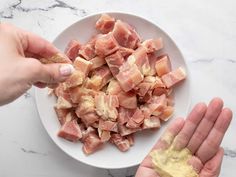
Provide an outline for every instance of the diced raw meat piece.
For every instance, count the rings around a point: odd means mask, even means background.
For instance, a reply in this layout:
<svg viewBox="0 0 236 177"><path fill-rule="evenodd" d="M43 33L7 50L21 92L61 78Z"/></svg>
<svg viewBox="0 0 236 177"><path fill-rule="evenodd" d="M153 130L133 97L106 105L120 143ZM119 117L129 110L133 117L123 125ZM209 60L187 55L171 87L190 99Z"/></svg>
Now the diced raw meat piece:
<svg viewBox="0 0 236 177"><path fill-rule="evenodd" d="M142 102L148 102L149 99L154 95L159 96L163 94L164 92L161 94L159 94L158 89L160 88L165 90L165 86L159 77L151 76L146 76L142 82L134 89L135 91L139 96L139 101ZM162 91L161 89L160 91Z"/></svg>
<svg viewBox="0 0 236 177"><path fill-rule="evenodd" d="M91 69L92 65L92 62L90 61L88 61L80 57L77 57L74 62L73 64L74 64L75 69L76 69L84 74L85 78L86 77Z"/></svg>
<svg viewBox="0 0 236 177"><path fill-rule="evenodd" d="M126 123L127 123L130 118L134 114L135 110L136 109L128 109L121 107L119 107L118 114L119 112L117 120L120 125L122 125Z"/></svg>
<svg viewBox="0 0 236 177"><path fill-rule="evenodd" d="M80 102L77 108L76 109L76 113L78 117L82 117L81 116L90 112L94 112L95 110L95 102L94 98L90 95L83 95L85 96L81 96Z"/></svg>
<svg viewBox="0 0 236 177"><path fill-rule="evenodd" d="M171 66L170 61L168 56L163 56L162 58L157 61L156 60L155 68L158 75L159 76L163 76L165 74L169 73L171 70Z"/></svg>
<svg viewBox="0 0 236 177"><path fill-rule="evenodd" d="M142 112L139 108L137 108L132 116L129 120L126 125L126 127L131 128L139 128L142 123L143 123L144 117L143 113Z"/></svg>
<svg viewBox="0 0 236 177"><path fill-rule="evenodd" d="M97 68L97 69L93 71L92 76L91 78L87 78L85 81L84 87L89 88L87 89L99 90L103 88L109 81L112 77L112 75L108 67L107 66L103 66L99 68Z"/></svg>
<svg viewBox="0 0 236 177"><path fill-rule="evenodd" d="M74 61L77 56L78 56L79 50L81 48L81 44L76 40L71 40L68 44L65 50L65 53L68 58L72 61Z"/></svg>
<svg viewBox="0 0 236 177"><path fill-rule="evenodd" d="M155 87L159 87L161 86L165 87L165 86L162 82L160 78L153 76L146 76L143 81L134 88L135 92L136 93L141 97L145 97L146 94L146 98L150 94L151 97L152 95L151 93L152 91Z"/></svg>
<svg viewBox="0 0 236 177"><path fill-rule="evenodd" d="M142 109L145 118L149 118L155 110L165 109L163 108L165 107L167 103L166 101L166 97L164 94L160 96L158 97L159 96L154 96L149 100L150 101L141 106L141 111Z"/></svg>
<svg viewBox="0 0 236 177"><path fill-rule="evenodd" d="M87 44L81 46L80 50L79 51L79 55L80 55L86 59L89 60L95 57L96 53L95 55L95 42L97 37L92 38Z"/></svg>
<svg viewBox="0 0 236 177"><path fill-rule="evenodd" d="M91 70L98 68L104 65L105 63L106 65L106 62L104 58L96 56L97 57L95 57L89 61L93 63L92 64Z"/></svg>
<svg viewBox="0 0 236 177"><path fill-rule="evenodd" d="M165 88L165 85L162 81L160 77L156 76L155 79L154 85L153 88L155 88L160 87L158 88L162 87L160 88Z"/></svg>
<svg viewBox="0 0 236 177"><path fill-rule="evenodd" d="M134 51L133 49L128 48L124 47L120 47L118 50L124 58L126 58L131 55Z"/></svg>
<svg viewBox="0 0 236 177"><path fill-rule="evenodd" d="M76 112L73 111L69 112L66 116L64 120L64 123L70 121L75 120L73 119L78 119L78 118L75 113Z"/></svg>
<svg viewBox="0 0 236 177"><path fill-rule="evenodd" d="M95 57L96 54L95 53L94 45L93 47L91 44L87 44L82 46L81 47L79 51L79 54L88 60L89 60Z"/></svg>
<svg viewBox="0 0 236 177"><path fill-rule="evenodd" d="M117 80L113 79L111 79L108 85L106 92L108 95L118 95L118 92L119 94L122 90L120 86L120 85Z"/></svg>
<svg viewBox="0 0 236 177"><path fill-rule="evenodd" d="M95 52L98 56L103 57L107 56L108 55L113 53L119 49L119 46L117 42L113 36L112 33L107 33L109 34L105 34L97 38L95 45Z"/></svg>
<svg viewBox="0 0 236 177"><path fill-rule="evenodd" d="M159 128L161 127L161 123L159 118L155 116L152 116L148 118L145 118L142 126L143 129Z"/></svg>
<svg viewBox="0 0 236 177"><path fill-rule="evenodd" d="M157 77L153 76L146 76L143 81L144 82L148 83L152 83L153 84L152 89L153 87L154 86L157 79Z"/></svg>
<svg viewBox="0 0 236 177"><path fill-rule="evenodd" d="M162 87L156 87L153 91L153 95L158 96L159 96L163 94L167 95L167 96L171 94L172 90L173 89L169 89Z"/></svg>
<svg viewBox="0 0 236 177"><path fill-rule="evenodd" d="M135 90L135 94L136 93L140 96L142 97L146 95L145 94L151 89L152 84L150 83L142 82L133 90Z"/></svg>
<svg viewBox="0 0 236 177"><path fill-rule="evenodd" d="M92 76L90 80L87 84L91 84L91 86L90 87L86 86L87 88L91 88L96 90L100 90L102 88L109 82L112 77L112 76L111 72L107 66L101 66L103 67L97 68L97 69L93 71Z"/></svg>
<svg viewBox="0 0 236 177"><path fill-rule="evenodd" d="M90 126L97 129L99 128L99 123L98 122L95 122Z"/></svg>
<svg viewBox="0 0 236 177"><path fill-rule="evenodd" d="M138 127L139 128L132 128L132 129L127 127L124 125L118 124L118 129L121 136L125 136L131 134L140 130L142 129Z"/></svg>
<svg viewBox="0 0 236 177"><path fill-rule="evenodd" d="M70 101L70 95L68 91L69 90L65 90L63 84L60 83L54 90L54 94L58 97L60 96L64 98L69 101Z"/></svg>
<svg viewBox="0 0 236 177"><path fill-rule="evenodd" d="M80 101L82 96L85 95L90 95L94 97L96 97L94 96L98 93L96 91L82 87L74 87L76 88L71 88L69 92L70 96L71 99L73 103L79 103Z"/></svg>
<svg viewBox="0 0 236 177"><path fill-rule="evenodd" d="M173 107L175 103L174 101L174 97L173 96L169 96L168 98L167 96L167 104L168 106L172 106Z"/></svg>
<svg viewBox="0 0 236 177"><path fill-rule="evenodd" d="M99 121L99 129L109 131L118 132L117 122L109 121L110 120L105 121L101 119Z"/></svg>
<svg viewBox="0 0 236 177"><path fill-rule="evenodd" d="M64 87L65 85L66 89L76 87L80 85L82 85L83 82L85 77L84 73L80 72L82 71L75 70L69 78L68 77L64 83Z"/></svg>
<svg viewBox="0 0 236 177"><path fill-rule="evenodd" d="M101 84L102 86L102 78L99 76L95 75L90 78L86 78L86 80L85 80L83 85L85 88L94 90L98 91L102 88Z"/></svg>
<svg viewBox="0 0 236 177"><path fill-rule="evenodd" d="M96 29L100 31L104 34L109 32L112 31L113 28L115 23L115 19L107 14L102 14L101 16L96 23Z"/></svg>
<svg viewBox="0 0 236 177"><path fill-rule="evenodd" d="M163 100L162 99L161 105L156 108L155 111L152 112L152 115L157 116L161 115L166 108L167 106L167 99Z"/></svg>
<svg viewBox="0 0 236 177"><path fill-rule="evenodd" d="M151 53L159 50L163 48L163 43L162 38L157 38L159 39L150 39L143 41L141 45L145 48L147 53Z"/></svg>
<svg viewBox="0 0 236 177"><path fill-rule="evenodd" d="M93 72L93 76L96 75L102 77L103 79L104 84L102 85L106 85L108 82L112 77L111 73L108 67L107 66L103 66L99 68L98 68L94 71Z"/></svg>
<svg viewBox="0 0 236 177"><path fill-rule="evenodd" d="M153 90L153 95L158 96L163 95L161 94L166 94L167 92L166 93L166 88L160 87L158 87Z"/></svg>
<svg viewBox="0 0 236 177"><path fill-rule="evenodd" d="M133 109L128 109L121 107L119 107L118 114L118 118L117 120L120 125L122 125L126 123L127 123L130 118L134 114L135 110Z"/></svg>
<svg viewBox="0 0 236 177"><path fill-rule="evenodd" d="M159 107L161 108L157 109L154 111L152 113L153 116L160 116L164 110L166 108L164 107Z"/></svg>
<svg viewBox="0 0 236 177"><path fill-rule="evenodd" d="M87 137L84 139L84 143L83 148L82 147L84 153L88 155L93 153L99 149L100 149L103 144L103 143L95 133L89 133Z"/></svg>
<svg viewBox="0 0 236 177"><path fill-rule="evenodd" d="M150 66L148 58L148 56L144 47L140 46L139 48L134 51L132 55L129 56L127 60L131 63L135 63L143 75L148 75L148 74L150 71Z"/></svg>
<svg viewBox="0 0 236 177"><path fill-rule="evenodd" d="M117 20L113 29L113 34L115 38L119 44L120 45L124 47L133 49L137 48L137 45L140 40L140 38L136 32L131 26L126 23L119 20Z"/></svg>
<svg viewBox="0 0 236 177"><path fill-rule="evenodd" d="M158 117L162 120L166 121L171 118L172 115L174 111L174 108L171 106L167 106L163 111L161 115L159 116Z"/></svg>
<svg viewBox="0 0 236 177"><path fill-rule="evenodd" d="M72 112L70 112L64 117L65 118L60 120L63 126L66 122L67 122L71 121L75 119L77 119L77 117L75 113L71 111Z"/></svg>
<svg viewBox="0 0 236 177"><path fill-rule="evenodd" d="M139 96L144 97L148 92L148 91L153 89L155 85L156 81L156 77L152 76L151 76L144 77L144 80L134 88L135 91Z"/></svg>
<svg viewBox="0 0 236 177"><path fill-rule="evenodd" d="M57 100L57 102L55 106L57 109L65 109L72 108L72 103L69 102L69 101L64 98L60 96L59 96Z"/></svg>
<svg viewBox="0 0 236 177"><path fill-rule="evenodd" d="M136 64L131 65L130 63L126 62L120 67L120 71L117 75L116 77L122 89L126 92L130 91L131 90L143 80L143 76L136 65Z"/></svg>
<svg viewBox="0 0 236 177"><path fill-rule="evenodd" d="M128 140L124 137L123 137L119 134L112 134L111 137L111 139L110 139L113 144L115 144L118 149L123 152L127 151L130 147L130 144Z"/></svg>
<svg viewBox="0 0 236 177"><path fill-rule="evenodd" d="M149 90L143 97L141 96L140 95L138 99L140 103L148 103L152 97L153 95L152 94L152 90Z"/></svg>
<svg viewBox="0 0 236 177"><path fill-rule="evenodd" d="M134 138L134 134L129 134L131 135L127 135L126 137L129 142L130 146L133 146L135 141Z"/></svg>
<svg viewBox="0 0 236 177"><path fill-rule="evenodd" d="M119 101L119 105L125 108L129 109L133 109L137 108L137 98L135 93L131 92L125 92L121 91L117 96Z"/></svg>
<svg viewBox="0 0 236 177"><path fill-rule="evenodd" d="M95 113L97 112L90 112L85 114L84 114L80 116L81 120L86 126L87 127L92 125L99 120L99 116Z"/></svg>
<svg viewBox="0 0 236 177"><path fill-rule="evenodd" d="M82 138L82 133L80 128L76 120L71 120L73 121L65 122L65 123L61 128L59 132L58 131L58 136L73 142L75 142Z"/></svg>
<svg viewBox="0 0 236 177"><path fill-rule="evenodd" d="M82 132L82 137L81 142L85 142L84 141L88 136L88 135L92 133L96 134L96 130L92 127L90 126L86 128L87 127L83 124L79 124L80 128Z"/></svg>
<svg viewBox="0 0 236 177"><path fill-rule="evenodd" d="M120 52L118 50L117 52L106 57L105 60L107 64L108 65L110 70L113 75L114 76L115 76L119 73L119 69L122 64L124 63L124 59Z"/></svg>
<svg viewBox="0 0 236 177"><path fill-rule="evenodd" d="M134 113L130 119L131 119L135 122L138 123L138 124L143 122L144 116L142 112L139 108L137 108Z"/></svg>
<svg viewBox="0 0 236 177"><path fill-rule="evenodd" d="M71 111L68 109L59 109L55 107L54 108L56 113L59 121L62 126L66 121L64 120L69 120L65 117L67 117L67 114Z"/></svg>
<svg viewBox="0 0 236 177"><path fill-rule="evenodd" d="M179 67L179 68L166 74L161 77L162 79L162 80L166 86L168 88L172 87L178 83L186 78L186 74L184 69L181 67Z"/></svg>
<svg viewBox="0 0 236 177"><path fill-rule="evenodd" d="M111 136L111 132L110 131L102 130L98 128L98 132L99 138L100 138L102 142L106 142L110 140Z"/></svg>
<svg viewBox="0 0 236 177"><path fill-rule="evenodd" d="M58 53L49 58L41 58L39 61L44 64L60 63L71 63L70 59L65 55L60 53Z"/></svg>
<svg viewBox="0 0 236 177"><path fill-rule="evenodd" d="M117 119L118 113L117 109L115 109L119 106L119 102L117 96L113 95L106 95L103 93L99 93L99 94L95 96L95 103L96 111L99 116L101 116L102 119L107 120L115 121Z"/></svg>
<svg viewBox="0 0 236 177"><path fill-rule="evenodd" d="M155 67L156 63L156 61L160 60L158 59L160 58L156 56L155 53L151 53L147 55L149 56L148 57L150 68L150 70L148 74L149 76L153 76L157 74L156 71Z"/></svg>
<svg viewBox="0 0 236 177"><path fill-rule="evenodd" d="M90 95L86 95L81 97L80 102L78 106L75 111L76 115L81 118L82 122L87 126L89 126L93 124L94 123L99 120L99 116L96 114L95 109L95 102L94 98Z"/></svg>

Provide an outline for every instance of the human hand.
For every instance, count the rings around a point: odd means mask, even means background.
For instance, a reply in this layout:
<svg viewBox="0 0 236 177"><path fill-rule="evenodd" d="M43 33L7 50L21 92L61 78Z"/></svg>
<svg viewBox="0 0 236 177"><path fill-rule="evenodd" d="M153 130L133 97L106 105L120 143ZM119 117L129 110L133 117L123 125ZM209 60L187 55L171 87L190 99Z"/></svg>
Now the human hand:
<svg viewBox="0 0 236 177"><path fill-rule="evenodd" d="M226 108L222 109L223 107L223 101L218 98L214 98L207 107L204 103L200 103L196 105L188 116L186 120L182 119L176 119L166 130L162 138L166 134L170 134L172 135L168 142L161 138L155 145L152 150L162 149L166 149L172 145L173 145L176 150L180 150L184 148L188 148L193 155L188 162L199 175L201 177L218 177L219 175L224 152L220 145L226 131L231 121L232 117L232 113L230 109ZM154 169L153 166L151 156L147 155L137 170L136 177L160 177Z"/></svg>
<svg viewBox="0 0 236 177"><path fill-rule="evenodd" d="M0 24L0 96L0 105L8 103L12 101L18 97L34 85L42 88L48 85L52 86L59 82L63 81L72 73L73 67L69 64L43 64L37 59L44 58L49 58L58 53L59 51L52 44L36 35L18 28L12 25L8 24ZM69 59L65 59L69 62L70 63Z"/></svg>

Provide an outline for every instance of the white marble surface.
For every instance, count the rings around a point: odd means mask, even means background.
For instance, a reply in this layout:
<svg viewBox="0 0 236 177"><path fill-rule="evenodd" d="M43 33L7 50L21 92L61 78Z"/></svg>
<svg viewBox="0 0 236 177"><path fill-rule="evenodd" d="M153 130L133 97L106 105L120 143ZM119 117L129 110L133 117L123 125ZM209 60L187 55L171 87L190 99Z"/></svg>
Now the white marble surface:
<svg viewBox="0 0 236 177"><path fill-rule="evenodd" d="M21 0L0 0L0 20L4 22L9 22L38 34L49 40L53 40L65 27L87 15L101 11L122 11L137 14L153 21L168 33L175 41L185 56L191 72L192 80L192 103L194 104L200 101L204 101L208 102L213 96L221 96L225 101L225 105L231 108L235 114L236 108L235 100L236 96L236 46L236 1L232 0L200 0L196 1L182 0L175 1L167 0L151 0L147 1L141 0L118 0L114 1L104 0ZM6 106L0 107L0 177L52 177L50 176L62 177L130 177L134 175L137 167L126 169L114 170L98 169L84 165L72 159L62 152L51 140L42 126L37 111L35 104L34 94L32 89L16 101ZM236 122L234 118L223 142L222 146L226 149L221 174L222 177L234 177L236 173Z"/></svg>

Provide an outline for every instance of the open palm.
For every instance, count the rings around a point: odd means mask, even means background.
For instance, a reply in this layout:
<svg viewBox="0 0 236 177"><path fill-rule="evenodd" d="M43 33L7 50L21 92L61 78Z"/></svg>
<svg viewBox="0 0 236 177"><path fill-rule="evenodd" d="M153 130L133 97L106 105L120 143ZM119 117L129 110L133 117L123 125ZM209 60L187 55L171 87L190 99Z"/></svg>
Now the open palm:
<svg viewBox="0 0 236 177"><path fill-rule="evenodd" d="M167 129L164 134L167 133L172 135L171 143L167 142L163 139L160 139L153 148L152 150L161 149L167 149L172 143L176 149L180 150L184 148L188 148L191 152L193 156L188 162L193 167L200 177L218 177L219 175L224 152L220 145L226 131L230 123L232 118L232 114L231 110L227 108L223 108L223 101L218 98L214 98L207 107L204 103L200 103L196 105L188 116L186 120L180 118L175 120ZM152 159L148 154L141 164L136 174L136 177L160 177L157 173L153 168Z"/></svg>

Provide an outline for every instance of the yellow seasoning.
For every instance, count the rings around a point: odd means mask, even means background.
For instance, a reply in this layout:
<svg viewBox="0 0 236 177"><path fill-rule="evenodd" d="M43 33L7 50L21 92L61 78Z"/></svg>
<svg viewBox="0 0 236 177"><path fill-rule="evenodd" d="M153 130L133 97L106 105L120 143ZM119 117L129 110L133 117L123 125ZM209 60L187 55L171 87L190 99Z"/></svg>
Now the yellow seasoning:
<svg viewBox="0 0 236 177"><path fill-rule="evenodd" d="M168 149L162 150L155 150L150 153L150 155L152 158L152 162L154 165L155 170L156 170L161 177L197 177L199 176L196 172L191 165L188 164L188 160L192 157L191 152L186 148L185 148L180 151L175 150L173 147L173 145L171 145Z"/></svg>
<svg viewBox="0 0 236 177"><path fill-rule="evenodd" d="M65 56L62 54L58 53L49 58L42 58L41 57L40 62L44 64L59 63L70 63L68 62L70 61L66 60L66 56Z"/></svg>

